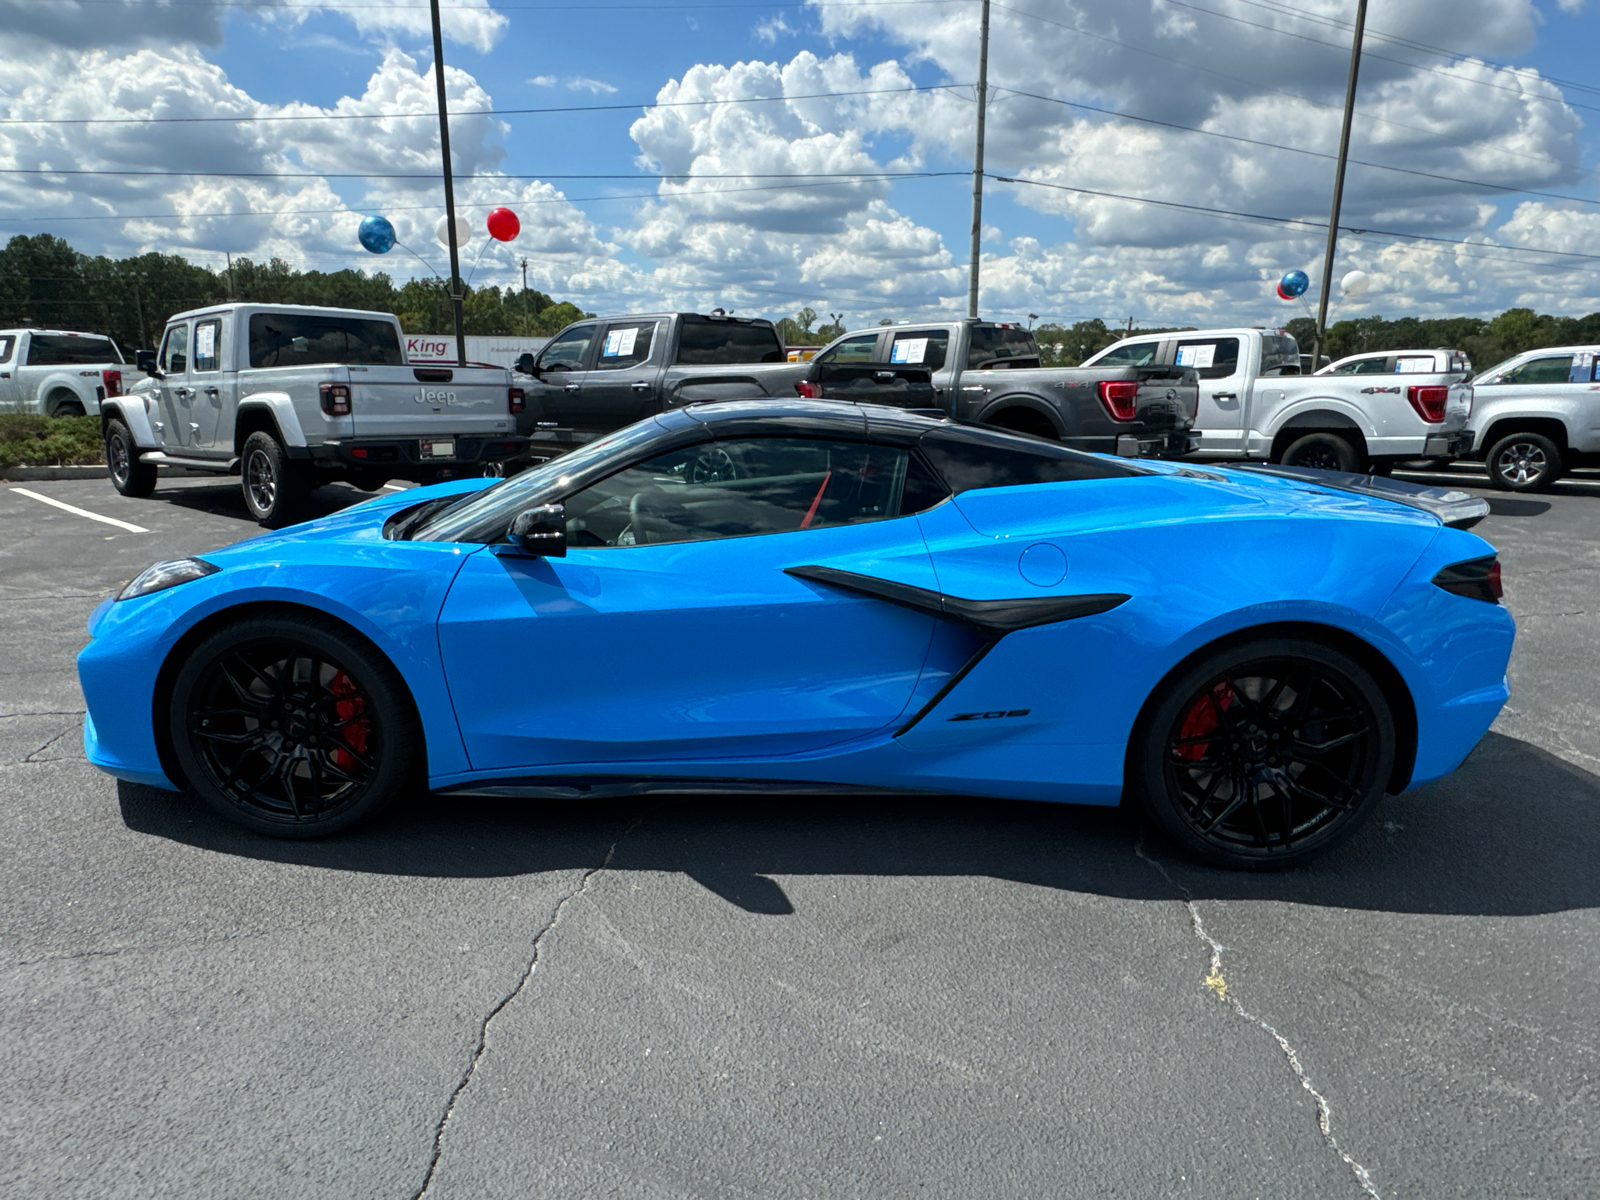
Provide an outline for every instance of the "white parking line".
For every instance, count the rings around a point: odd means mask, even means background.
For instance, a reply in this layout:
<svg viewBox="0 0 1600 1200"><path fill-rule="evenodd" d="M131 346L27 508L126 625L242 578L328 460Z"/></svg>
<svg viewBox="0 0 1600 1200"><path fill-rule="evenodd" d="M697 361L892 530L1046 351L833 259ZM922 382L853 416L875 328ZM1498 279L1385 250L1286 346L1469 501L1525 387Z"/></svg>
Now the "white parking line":
<svg viewBox="0 0 1600 1200"><path fill-rule="evenodd" d="M145 533L150 531L143 527L89 511L66 503L22 487L11 487L10 492L24 495L67 512L116 527L132 533Z"/></svg>

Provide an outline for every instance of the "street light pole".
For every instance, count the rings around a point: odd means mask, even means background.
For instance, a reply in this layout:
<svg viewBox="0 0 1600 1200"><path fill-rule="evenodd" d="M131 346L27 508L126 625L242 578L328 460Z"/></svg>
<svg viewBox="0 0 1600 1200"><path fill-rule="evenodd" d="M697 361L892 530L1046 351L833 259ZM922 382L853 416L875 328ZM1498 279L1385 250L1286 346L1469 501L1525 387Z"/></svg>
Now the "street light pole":
<svg viewBox="0 0 1600 1200"><path fill-rule="evenodd" d="M979 311L980 250L982 227L982 208L988 48L990 21L990 0L982 0L980 21L979 68L976 89L976 129L973 177L973 195L968 304L968 317L977 319Z"/></svg>
<svg viewBox="0 0 1600 1200"><path fill-rule="evenodd" d="M1315 329L1311 368L1314 373L1319 367L1325 333L1348 153L1368 0L1358 0L1356 17L1331 211L1328 227L1324 266L1321 281L1319 306Z"/></svg>
<svg viewBox="0 0 1600 1200"><path fill-rule="evenodd" d="M430 0L438 111L440 127L442 162L450 268L450 291L458 353L458 365L466 366L463 314L463 289L459 273L459 249L457 240L451 155L450 148L439 0Z"/></svg>

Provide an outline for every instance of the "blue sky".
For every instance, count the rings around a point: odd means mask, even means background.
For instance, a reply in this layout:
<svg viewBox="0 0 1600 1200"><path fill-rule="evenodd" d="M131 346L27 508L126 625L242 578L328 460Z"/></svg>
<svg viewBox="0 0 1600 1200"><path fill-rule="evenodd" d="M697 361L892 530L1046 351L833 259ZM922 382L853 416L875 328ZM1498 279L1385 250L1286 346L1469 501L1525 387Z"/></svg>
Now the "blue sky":
<svg viewBox="0 0 1600 1200"><path fill-rule="evenodd" d="M1224 220L1179 205L1324 220L1333 169L1325 160L1159 126L1123 123L1013 93L1025 92L1324 154L1334 147L1345 65L1339 49L1354 0L1017 0L994 6L990 169L1064 187L1165 200L1165 209L1077 191L989 184L985 204L985 309L997 317L1279 320L1299 313L1271 299L1271 281L1290 267L1320 273L1320 230ZM971 168L971 94L951 92L780 104L511 116L455 132L463 171L485 177L462 187L464 204L509 203L527 229L511 253L486 256L480 279L509 284L524 254L536 285L591 308L724 307L776 316L806 303L857 322L964 308L971 180L951 177L751 195L730 175L830 169L960 171ZM1366 62L1353 155L1430 176L1352 167L1345 220L1364 228L1482 243L1467 247L1380 237L1347 238L1336 275L1359 266L1375 281L1360 311L1485 314L1516 303L1572 313L1600 308L1600 261L1525 252L1600 248L1595 118L1600 118L1600 77L1589 67L1600 19L1579 0L1374 0L1369 25ZM446 59L460 108L648 103L677 80L688 98L972 82L977 8L971 0L924 3L483 5L447 9ZM438 149L426 121L286 123L227 129L153 125L116 134L6 127L13 162L112 170L160 164L284 173L272 182L11 179L0 197L0 225L8 232L57 231L88 251L168 250L219 262L224 251L411 273L399 252L379 262L355 246L353 224L374 207L391 210L409 244L442 267L444 254L428 235L436 186L290 178L302 170L419 170ZM428 113L432 47L416 0L354 0L356 7L260 11L200 4L3 0L8 116L348 111ZM603 200L659 192L640 160L665 156L717 195ZM1509 194L1486 185L1534 188L1566 199ZM1417 44L1481 57L1456 63ZM96 216L91 222L38 221L42 214Z"/></svg>

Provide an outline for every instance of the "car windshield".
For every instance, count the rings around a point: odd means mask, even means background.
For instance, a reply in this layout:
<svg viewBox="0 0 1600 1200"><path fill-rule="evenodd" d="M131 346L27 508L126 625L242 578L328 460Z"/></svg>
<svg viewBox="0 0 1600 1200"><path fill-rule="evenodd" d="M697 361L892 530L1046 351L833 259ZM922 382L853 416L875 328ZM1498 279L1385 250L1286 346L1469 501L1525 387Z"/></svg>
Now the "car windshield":
<svg viewBox="0 0 1600 1200"><path fill-rule="evenodd" d="M114 344L107 338L72 335L35 334L30 339L27 365L80 365L122 362L122 358ZM3 357L10 358L9 351Z"/></svg>
<svg viewBox="0 0 1600 1200"><path fill-rule="evenodd" d="M574 478L615 457L622 456L662 434L654 419L646 419L464 498L425 519L406 535L410 541L498 541L519 513L538 504L547 493L561 490Z"/></svg>

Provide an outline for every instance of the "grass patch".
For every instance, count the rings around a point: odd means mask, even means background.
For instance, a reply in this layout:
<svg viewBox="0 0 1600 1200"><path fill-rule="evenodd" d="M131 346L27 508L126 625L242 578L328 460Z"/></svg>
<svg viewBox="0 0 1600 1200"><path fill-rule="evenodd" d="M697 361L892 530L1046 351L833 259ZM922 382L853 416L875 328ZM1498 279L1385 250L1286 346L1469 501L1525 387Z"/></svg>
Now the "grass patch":
<svg viewBox="0 0 1600 1200"><path fill-rule="evenodd" d="M0 415L0 469L16 466L48 466L104 463L100 418L96 416L52 417L20 414Z"/></svg>

